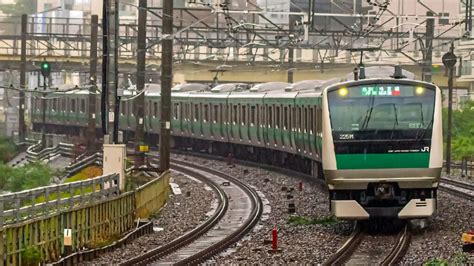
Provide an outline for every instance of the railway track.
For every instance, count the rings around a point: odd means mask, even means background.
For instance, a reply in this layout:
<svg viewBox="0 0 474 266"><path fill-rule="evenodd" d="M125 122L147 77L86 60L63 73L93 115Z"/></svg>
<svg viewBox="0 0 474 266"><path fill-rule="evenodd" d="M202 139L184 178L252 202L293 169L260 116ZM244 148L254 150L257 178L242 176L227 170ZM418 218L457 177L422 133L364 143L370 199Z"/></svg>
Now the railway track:
<svg viewBox="0 0 474 266"><path fill-rule="evenodd" d="M439 186L440 189L447 192L447 193L469 200L474 201L474 185L469 183L464 182L452 179L445 178L441 178L441 182Z"/></svg>
<svg viewBox="0 0 474 266"><path fill-rule="evenodd" d="M359 248L362 242L366 235L360 223L361 222L356 222L353 230L351 234L344 244L332 255L322 265L340 265L344 264L350 260L353 255ZM396 241L392 248L384 258L377 264L384 265L394 265L398 263L404 256L407 250L410 243L411 237L410 229L407 223L399 233Z"/></svg>
<svg viewBox="0 0 474 266"><path fill-rule="evenodd" d="M218 204L212 216L207 220L196 228L182 236L170 242L131 259L120 265L144 265L152 263L165 264L188 265L201 263L222 251L239 240L251 230L259 222L263 209L263 205L256 191L244 183L233 177L221 172L187 162L175 160L172 160L171 168L175 170L191 176L207 184L218 196Z"/></svg>

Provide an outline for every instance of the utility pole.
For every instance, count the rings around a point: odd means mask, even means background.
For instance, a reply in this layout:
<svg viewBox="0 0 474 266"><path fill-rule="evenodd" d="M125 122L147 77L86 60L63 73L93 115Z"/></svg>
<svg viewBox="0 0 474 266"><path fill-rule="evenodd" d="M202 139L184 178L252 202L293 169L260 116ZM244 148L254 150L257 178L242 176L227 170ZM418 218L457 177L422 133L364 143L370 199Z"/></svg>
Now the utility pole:
<svg viewBox="0 0 474 266"><path fill-rule="evenodd" d="M432 18L428 18L426 22L426 31L425 50L423 54L424 58L422 75L423 77L423 81L430 82L432 81L432 52L433 48L434 28L434 19ZM432 11L428 11L427 10L426 15L430 17L434 16L433 12Z"/></svg>
<svg viewBox="0 0 474 266"><path fill-rule="evenodd" d="M162 18L163 25L162 58L161 92L161 108L160 121L161 125L160 130L160 154L159 152L160 159L160 163L159 167L161 171L168 170L170 165L170 150L171 104L172 63L173 41L173 1L168 0L163 2L163 20Z"/></svg>
<svg viewBox="0 0 474 266"><path fill-rule="evenodd" d="M19 141L20 143L25 141L26 136L25 113L25 94L23 90L26 88L26 48L27 26L27 15L23 14L21 17L21 52L20 75L20 82L19 105Z"/></svg>
<svg viewBox="0 0 474 266"><path fill-rule="evenodd" d="M453 82L454 72L455 66L457 59L454 53L454 43L451 43L450 52L443 55L442 60L444 65L449 68L448 87L448 122L447 133L446 156L446 171L447 175L450 175L451 165L451 150L452 128L452 108L453 86Z"/></svg>
<svg viewBox="0 0 474 266"><path fill-rule="evenodd" d="M104 37L103 72L103 82L102 109L103 129L104 134L108 135L108 144L118 143L119 103L117 94L118 86L118 26L118 0L104 0L104 10L103 27ZM107 138L104 136L104 142L107 142Z"/></svg>
<svg viewBox="0 0 474 266"><path fill-rule="evenodd" d="M47 62L45 61L41 63L41 73L43 77L43 85L42 102L42 132L42 149L46 148L46 108L47 108L46 104L47 104L46 100L47 92L46 94L47 84L47 80L50 76L51 72L51 65Z"/></svg>
<svg viewBox="0 0 474 266"><path fill-rule="evenodd" d="M135 106L136 120L136 132L135 139L136 151L139 151L139 147L144 141L144 122L145 91L144 93L145 85L145 76L146 54L146 37L147 31L146 27L147 17L147 0L139 0L138 30L137 59L137 92L141 93L139 97L137 98Z"/></svg>
<svg viewBox="0 0 474 266"><path fill-rule="evenodd" d="M291 15L289 15L289 25L290 41L290 45L288 48L288 75L287 82L289 83L293 83L294 77L294 50L295 36L294 32L295 24L295 17Z"/></svg>
<svg viewBox="0 0 474 266"><path fill-rule="evenodd" d="M97 72L97 68L98 54L97 50L98 34L98 15L92 15L91 20L91 36L90 59L90 84L89 95L88 118L88 134L87 140L88 144L88 148L91 152L95 150L96 128L96 106Z"/></svg>

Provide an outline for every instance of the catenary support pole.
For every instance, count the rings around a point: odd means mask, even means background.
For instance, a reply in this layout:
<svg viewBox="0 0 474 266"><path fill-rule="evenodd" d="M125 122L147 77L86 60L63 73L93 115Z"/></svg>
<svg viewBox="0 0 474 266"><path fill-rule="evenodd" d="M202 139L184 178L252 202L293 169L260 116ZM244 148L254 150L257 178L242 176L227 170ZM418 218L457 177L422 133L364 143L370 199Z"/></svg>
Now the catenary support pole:
<svg viewBox="0 0 474 266"><path fill-rule="evenodd" d="M287 82L289 83L293 83L294 77L294 45L292 44L291 43L288 49L288 75ZM294 44L295 40L295 36L294 32L295 22L296 21L294 16L290 15L289 18L289 28L290 36L294 36L292 41Z"/></svg>
<svg viewBox="0 0 474 266"><path fill-rule="evenodd" d="M424 57L423 70L422 77L423 75L423 81L430 82L432 81L432 52L433 48L434 26L434 19L432 18L428 18L426 22L426 33L425 48L425 52L423 53ZM427 10L426 15L429 16L434 16L433 12Z"/></svg>
<svg viewBox="0 0 474 266"><path fill-rule="evenodd" d="M140 0L139 3L138 28L137 61L137 92L143 92L137 99L134 105L135 106L136 122L136 127L135 144L138 152L139 147L144 141L144 122L145 95L144 91L145 87L145 83L146 49L146 36L147 31L146 27L147 17L147 0Z"/></svg>
<svg viewBox="0 0 474 266"><path fill-rule="evenodd" d="M453 84L454 72L455 68L454 65L450 67L449 66L448 88L448 120L447 133L446 154L446 173L449 175L451 171L451 149L452 129L452 108L453 100L452 102L453 92ZM450 53L454 54L454 43L451 43L450 52Z"/></svg>
<svg viewBox="0 0 474 266"><path fill-rule="evenodd" d="M163 30L162 53L161 98L160 131L160 163L159 167L162 172L169 169L170 161L170 143L171 97L172 73L172 63L173 41L173 1L163 1Z"/></svg>
<svg viewBox="0 0 474 266"><path fill-rule="evenodd" d="M18 131L19 135L19 142L23 142L25 140L26 136L25 112L25 95L24 91L26 88L26 50L27 28L27 15L23 14L21 17L21 51L20 74L20 82L19 105L19 127Z"/></svg>
<svg viewBox="0 0 474 266"><path fill-rule="evenodd" d="M98 34L98 15L93 15L91 19L91 36L90 59L90 84L91 86L89 90L88 121L88 128L87 141L89 151L93 151L97 148L95 147L96 131L96 106L97 72L97 68L98 54L97 50Z"/></svg>

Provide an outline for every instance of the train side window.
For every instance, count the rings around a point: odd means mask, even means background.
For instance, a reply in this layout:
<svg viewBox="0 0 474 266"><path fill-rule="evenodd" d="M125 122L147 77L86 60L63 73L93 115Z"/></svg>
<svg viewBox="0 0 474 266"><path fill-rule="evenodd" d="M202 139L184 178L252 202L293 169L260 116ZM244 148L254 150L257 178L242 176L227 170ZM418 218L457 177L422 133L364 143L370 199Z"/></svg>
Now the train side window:
<svg viewBox="0 0 474 266"><path fill-rule="evenodd" d="M198 104L194 104L194 112L193 116L194 115L193 119L195 122L198 121L199 117L199 106Z"/></svg>
<svg viewBox="0 0 474 266"><path fill-rule="evenodd" d="M213 104L213 123L218 123L219 121L219 105L215 104L214 106Z"/></svg>
<svg viewBox="0 0 474 266"><path fill-rule="evenodd" d="M304 131L305 133L308 132L308 109L307 105L304 109Z"/></svg>
<svg viewBox="0 0 474 266"><path fill-rule="evenodd" d="M133 101L129 101L131 100L127 101L128 103L128 110L127 115L132 116L132 117L135 116Z"/></svg>
<svg viewBox="0 0 474 266"><path fill-rule="evenodd" d="M318 121L317 125L317 129L318 133L321 133L322 131L322 110L319 106L318 110L317 121Z"/></svg>
<svg viewBox="0 0 474 266"><path fill-rule="evenodd" d="M273 127L273 106L269 106L268 119L268 123L269 127Z"/></svg>
<svg viewBox="0 0 474 266"><path fill-rule="evenodd" d="M238 120L237 116L238 118L238 107L237 105L233 105L232 114L232 123L235 124L236 124Z"/></svg>
<svg viewBox="0 0 474 266"><path fill-rule="evenodd" d="M120 113L122 116L126 114L126 110L127 106L126 102L123 102L123 104L121 104L120 109Z"/></svg>
<svg viewBox="0 0 474 266"><path fill-rule="evenodd" d="M53 104L52 108L53 110L51 111L57 111L58 107L57 109L57 98L55 98L54 97L53 102L52 106Z"/></svg>
<svg viewBox="0 0 474 266"><path fill-rule="evenodd" d="M203 122L208 122L209 120L209 106L210 105L206 104L205 103L204 108Z"/></svg>
<svg viewBox="0 0 474 266"><path fill-rule="evenodd" d="M149 111L149 116L153 116L153 105L151 101L147 101L149 102L148 108L149 106L148 110L149 108L148 113Z"/></svg>
<svg viewBox="0 0 474 266"><path fill-rule="evenodd" d="M76 101L75 99L71 99L71 106L70 111L74 113L76 112Z"/></svg>
<svg viewBox="0 0 474 266"><path fill-rule="evenodd" d="M158 104L157 102L153 102L153 115L155 118L158 117Z"/></svg>
<svg viewBox="0 0 474 266"><path fill-rule="evenodd" d="M85 101L86 100L82 99L80 101L80 111L81 113L85 113L86 106L85 105Z"/></svg>
<svg viewBox="0 0 474 266"><path fill-rule="evenodd" d="M314 116L315 116L314 112L314 108L312 107L310 107L309 124L310 125L309 128L309 133L312 134L314 133L314 128L315 130L314 123Z"/></svg>
<svg viewBox="0 0 474 266"><path fill-rule="evenodd" d="M63 99L61 100L62 104L62 111L66 111L67 105L67 99Z"/></svg>
<svg viewBox="0 0 474 266"><path fill-rule="evenodd" d="M247 107L246 105L242 105L242 125L246 125L247 123Z"/></svg>
<svg viewBox="0 0 474 266"><path fill-rule="evenodd" d="M251 108L250 111L250 125L253 126L255 125L256 121L256 106L253 105L249 108Z"/></svg>
<svg viewBox="0 0 474 266"><path fill-rule="evenodd" d="M280 110L280 106L276 106L275 109L275 126L276 128L280 128L280 121L281 115Z"/></svg>
<svg viewBox="0 0 474 266"><path fill-rule="evenodd" d="M288 108L286 105L283 109L283 128L284 130L288 129Z"/></svg>

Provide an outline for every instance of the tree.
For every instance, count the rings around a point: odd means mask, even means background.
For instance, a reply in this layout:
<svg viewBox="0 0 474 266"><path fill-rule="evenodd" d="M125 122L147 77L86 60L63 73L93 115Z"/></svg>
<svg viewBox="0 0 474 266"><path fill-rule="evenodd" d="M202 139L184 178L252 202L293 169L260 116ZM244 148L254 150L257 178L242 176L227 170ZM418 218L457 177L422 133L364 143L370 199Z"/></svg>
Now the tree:
<svg viewBox="0 0 474 266"><path fill-rule="evenodd" d="M16 0L16 4L4 4L0 5L0 11L7 15L14 16L20 16L23 14L31 14L36 13L37 7L37 1L35 0L34 1L30 0Z"/></svg>

